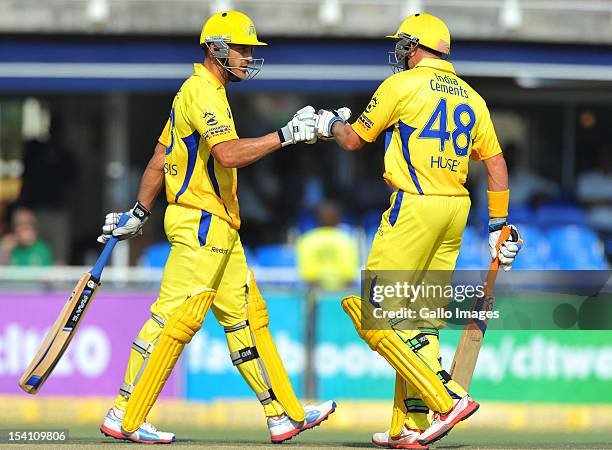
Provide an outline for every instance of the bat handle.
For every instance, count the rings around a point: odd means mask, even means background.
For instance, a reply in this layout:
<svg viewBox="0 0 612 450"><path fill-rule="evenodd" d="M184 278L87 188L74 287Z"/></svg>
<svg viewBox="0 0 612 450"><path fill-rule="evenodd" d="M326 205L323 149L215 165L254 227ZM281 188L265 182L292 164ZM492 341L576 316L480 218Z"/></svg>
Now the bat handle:
<svg viewBox="0 0 612 450"><path fill-rule="evenodd" d="M91 275L94 280L99 283L103 270L109 260L113 250L115 246L119 240L117 237L111 236L111 237L104 247L99 257L90 272ZM117 226L120 227L124 225L128 221L129 217L128 213L124 213L121 217L119 221Z"/></svg>

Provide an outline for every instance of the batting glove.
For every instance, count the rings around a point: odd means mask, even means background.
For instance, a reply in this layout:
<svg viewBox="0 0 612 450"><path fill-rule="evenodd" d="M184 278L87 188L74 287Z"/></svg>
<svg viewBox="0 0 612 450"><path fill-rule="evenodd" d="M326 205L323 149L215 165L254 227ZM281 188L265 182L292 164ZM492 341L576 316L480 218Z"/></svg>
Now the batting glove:
<svg viewBox="0 0 612 450"><path fill-rule="evenodd" d="M517 228L513 225L508 225L506 222L506 218L489 219L488 231L489 229L489 249L492 259L499 258L500 265L505 272L509 271L517 255L522 247L523 243ZM501 233L501 231L504 226L508 226L510 229L510 237L500 244L499 251L498 252L496 247Z"/></svg>
<svg viewBox="0 0 612 450"><path fill-rule="evenodd" d="M313 144L317 141L316 128L317 116L313 107L311 106L307 106L296 112L296 113L286 126L279 130L278 132L282 147L300 142L305 142L309 144Z"/></svg>
<svg viewBox="0 0 612 450"><path fill-rule="evenodd" d="M102 229L102 233L97 239L98 242L105 244L109 241L112 236L116 237L120 240L125 240L137 236L142 235L142 229L144 224L148 219L151 213L138 201L131 210L125 213L130 217L123 226L119 227L117 226L123 213L110 213L105 216L105 223Z"/></svg>
<svg viewBox="0 0 612 450"><path fill-rule="evenodd" d="M351 110L347 107L343 107L336 110L319 110L317 120L316 132L318 137L322 137L329 138L333 137L332 128L335 123L339 121L345 123L351 117Z"/></svg>

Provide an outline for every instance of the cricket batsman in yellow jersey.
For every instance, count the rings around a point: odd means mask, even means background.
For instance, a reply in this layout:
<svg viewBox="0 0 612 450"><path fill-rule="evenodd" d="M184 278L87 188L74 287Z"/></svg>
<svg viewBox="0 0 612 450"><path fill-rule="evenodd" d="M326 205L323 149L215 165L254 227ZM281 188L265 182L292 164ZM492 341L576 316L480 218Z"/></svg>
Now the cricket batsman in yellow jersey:
<svg viewBox="0 0 612 450"><path fill-rule="evenodd" d="M103 433L114 438L146 443L167 443L175 440L174 434L160 431L145 420L184 347L201 327L209 308L225 329L231 360L262 404L273 443L279 443L319 424L336 409L332 400L315 406L302 406L296 397L269 330L266 304L247 265L239 234L240 220L237 194L237 168L251 164L266 155L291 144L316 141L315 129L317 116L313 107L302 108L282 130L257 138L240 139L237 135L225 88L228 83L252 78L260 69L263 59L253 59L253 47L267 44L258 40L254 24L245 14L235 11L225 11L211 16L204 25L200 40L205 55L203 64L195 64L194 74L186 80L175 97L168 122L142 178L136 205L127 213L130 218L124 226L118 227L119 213L108 213L99 241L104 242L113 236L125 239L139 235L164 181L168 204L164 224L171 250L163 275L159 296L150 309L152 314L133 343L123 384L101 427Z"/></svg>
<svg viewBox="0 0 612 450"><path fill-rule="evenodd" d="M496 244L508 215L509 194L507 169L486 104L476 91L456 75L453 65L445 59L450 53L450 32L441 20L429 14L416 14L408 17L391 38L397 42L391 61L397 72L382 83L363 112L351 126L344 122L350 114L343 108L337 111L320 110L316 133L321 137L334 138L343 149L352 151L376 140L381 133L385 132L384 179L394 188L389 209L384 213L366 264L367 271L391 270L454 271L470 206L468 192L464 186L468 171L468 159L482 160L488 172L489 242L492 258L498 257L503 270L510 270L522 242L515 227L510 224L511 236L496 251ZM410 331L394 326L387 330L362 329L362 315L368 313L371 299L348 297L341 304L351 318L359 334L371 348L380 353L397 371L392 423L389 432L373 434L373 442L381 447L402 448L422 448L446 435L455 425L475 412L479 405L443 369L439 361L438 328L421 328ZM432 423L428 419L429 409L434 412Z"/></svg>

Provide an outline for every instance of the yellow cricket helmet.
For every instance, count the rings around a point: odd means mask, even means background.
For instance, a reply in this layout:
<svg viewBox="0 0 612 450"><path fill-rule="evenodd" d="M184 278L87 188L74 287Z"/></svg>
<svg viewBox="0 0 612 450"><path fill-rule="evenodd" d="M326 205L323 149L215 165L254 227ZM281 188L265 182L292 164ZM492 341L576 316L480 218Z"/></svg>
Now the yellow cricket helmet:
<svg viewBox="0 0 612 450"><path fill-rule="evenodd" d="M228 44L236 44L258 46L268 45L258 40L255 26L250 18L244 13L237 11L223 11L213 15L207 20L202 29L200 37L200 46L205 44L221 40Z"/></svg>
<svg viewBox="0 0 612 450"><path fill-rule="evenodd" d="M402 39L409 38L418 39L418 45L422 46L439 53L443 55L449 55L451 42L449 29L443 21L437 17L426 13L419 13L408 16L402 23L395 34L386 36L387 38L398 39Z"/></svg>

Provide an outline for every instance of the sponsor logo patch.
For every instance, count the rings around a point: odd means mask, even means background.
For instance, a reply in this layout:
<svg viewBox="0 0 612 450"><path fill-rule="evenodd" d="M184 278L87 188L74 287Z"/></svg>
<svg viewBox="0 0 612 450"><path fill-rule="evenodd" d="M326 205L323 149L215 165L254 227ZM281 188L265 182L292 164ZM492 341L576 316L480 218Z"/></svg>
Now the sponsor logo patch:
<svg viewBox="0 0 612 450"><path fill-rule="evenodd" d="M206 112L203 117L205 119L206 123L209 127L212 127L218 125L218 121L216 118L215 114L211 112Z"/></svg>
<svg viewBox="0 0 612 450"><path fill-rule="evenodd" d="M204 137L206 139L212 136L213 136L230 133L233 129L228 125L221 125L210 129L205 132Z"/></svg>
<svg viewBox="0 0 612 450"><path fill-rule="evenodd" d="M372 111L378 104L378 101L376 97L374 96L369 103L365 109L365 112L368 113Z"/></svg>
<svg viewBox="0 0 612 450"><path fill-rule="evenodd" d="M358 120L365 128L370 129L374 126L374 125L373 121L368 118L365 114L361 114Z"/></svg>

